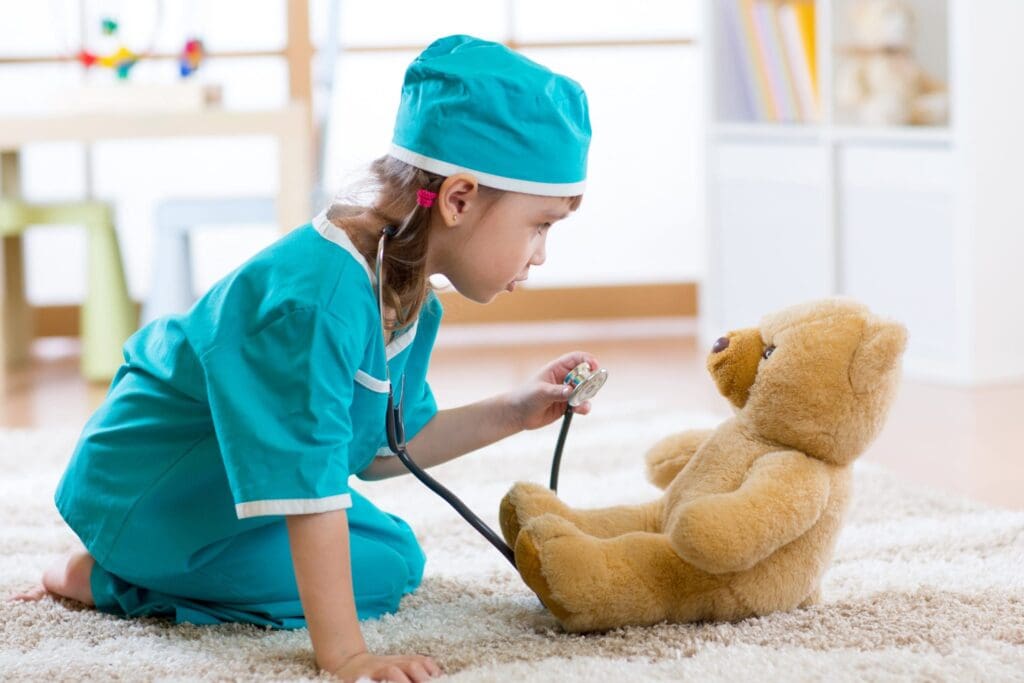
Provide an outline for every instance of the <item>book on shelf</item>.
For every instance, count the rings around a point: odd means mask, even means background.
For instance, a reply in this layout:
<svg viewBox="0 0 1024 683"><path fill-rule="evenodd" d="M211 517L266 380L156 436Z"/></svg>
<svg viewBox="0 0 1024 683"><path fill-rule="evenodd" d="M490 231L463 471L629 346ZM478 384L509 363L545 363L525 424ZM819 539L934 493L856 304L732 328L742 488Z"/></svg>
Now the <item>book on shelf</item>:
<svg viewBox="0 0 1024 683"><path fill-rule="evenodd" d="M728 72L727 79L739 84L734 93L736 97L737 114L740 118L748 120L767 120L770 115L767 102L761 90L760 76L757 72L758 66L753 54L747 47L751 44L743 39L743 35L745 30L738 3L729 1L722 5L726 25L723 34L725 49L728 55L723 65Z"/></svg>
<svg viewBox="0 0 1024 683"><path fill-rule="evenodd" d="M731 71L736 74L735 87L741 89L738 100L749 104L739 114L745 118L773 122L813 122L819 119L819 102L815 48L814 0L723 0L719 5L724 15L724 28Z"/></svg>
<svg viewBox="0 0 1024 683"><path fill-rule="evenodd" d="M800 108L801 121L810 122L819 120L816 67L813 35L814 25L813 4L809 2L788 2L777 5L777 16L786 58L789 65L793 88Z"/></svg>

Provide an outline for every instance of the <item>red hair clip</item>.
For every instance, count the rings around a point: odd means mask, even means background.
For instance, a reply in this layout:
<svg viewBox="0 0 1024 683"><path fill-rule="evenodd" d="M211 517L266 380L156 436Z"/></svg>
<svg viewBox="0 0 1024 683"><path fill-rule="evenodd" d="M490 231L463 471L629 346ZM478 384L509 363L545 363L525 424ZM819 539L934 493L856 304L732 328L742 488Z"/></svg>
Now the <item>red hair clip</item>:
<svg viewBox="0 0 1024 683"><path fill-rule="evenodd" d="M432 206L438 194L425 189L419 189L417 192L417 201L418 205L427 208Z"/></svg>

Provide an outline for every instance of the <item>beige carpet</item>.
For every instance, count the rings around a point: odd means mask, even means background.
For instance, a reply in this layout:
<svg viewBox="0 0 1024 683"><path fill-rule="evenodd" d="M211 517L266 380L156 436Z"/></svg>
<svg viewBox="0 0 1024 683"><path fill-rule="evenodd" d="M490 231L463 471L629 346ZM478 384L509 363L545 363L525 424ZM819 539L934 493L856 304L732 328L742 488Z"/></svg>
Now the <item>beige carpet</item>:
<svg viewBox="0 0 1024 683"><path fill-rule="evenodd" d="M379 505L405 517L416 528L429 557L425 582L396 615L363 625L368 645L378 653L421 652L433 655L454 681L713 680L1024 680L1024 512L997 510L903 484L875 467L858 464L856 500L823 588L824 604L809 609L731 624L665 625L586 636L565 635L500 557L442 502L409 477L357 486ZM173 626L154 620L125 621L49 599L31 604L0 602L0 680L180 680L184 679L297 680L316 678L306 632L268 632L244 626L205 627ZM52 491L75 437L70 433L0 432L0 595L29 586L48 562L75 542L51 506ZM580 506L645 501L657 492L643 481L641 453L656 437L681 428L715 424L713 417L658 414L596 415L575 421L562 472L562 497ZM493 523L499 499L511 481L519 477L545 482L555 426L515 437L484 452L436 469L437 475Z"/></svg>

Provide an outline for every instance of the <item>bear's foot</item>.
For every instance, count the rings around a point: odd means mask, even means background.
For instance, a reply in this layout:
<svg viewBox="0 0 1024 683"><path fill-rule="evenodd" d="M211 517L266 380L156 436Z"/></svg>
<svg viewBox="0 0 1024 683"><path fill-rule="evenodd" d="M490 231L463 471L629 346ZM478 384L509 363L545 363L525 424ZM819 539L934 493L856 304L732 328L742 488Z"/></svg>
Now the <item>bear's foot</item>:
<svg viewBox="0 0 1024 683"><path fill-rule="evenodd" d="M564 595L555 596L545 573L545 559L549 564L547 571L551 569L551 557L542 557L542 549L548 551L545 555L550 555L551 546L545 549L545 545L559 538L575 538L583 536L569 522L553 515L546 515L533 520L519 533L515 547L516 566L525 583L531 588L545 606L565 627L575 614L563 603Z"/></svg>
<svg viewBox="0 0 1024 683"><path fill-rule="evenodd" d="M521 529L532 519L549 513L568 518L571 510L558 499L556 494L549 489L537 484L521 482L514 485L501 501L499 509L499 521L504 538L510 547L514 549Z"/></svg>
<svg viewBox="0 0 1024 683"><path fill-rule="evenodd" d="M665 620L692 621L705 611L701 606L706 601L698 594L710 588L708 577L683 561L673 550L666 535L647 532L633 532L610 538L599 538L586 533L567 520L551 513L533 519L520 530L515 548L517 568L523 579L568 632L602 631L628 625L651 625Z"/></svg>

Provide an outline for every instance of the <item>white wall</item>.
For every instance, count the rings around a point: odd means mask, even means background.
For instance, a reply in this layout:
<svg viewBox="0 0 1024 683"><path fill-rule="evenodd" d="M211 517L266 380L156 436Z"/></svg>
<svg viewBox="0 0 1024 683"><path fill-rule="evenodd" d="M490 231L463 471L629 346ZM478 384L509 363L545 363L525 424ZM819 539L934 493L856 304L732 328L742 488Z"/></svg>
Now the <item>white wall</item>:
<svg viewBox="0 0 1024 683"><path fill-rule="evenodd" d="M972 375L980 381L1009 377L1024 378L1024 317L1021 300L1024 295L1024 193L1021 186L1020 162L1024 154L1024 136L1020 132L1024 114L1024 91L1018 79L1009 84L1006 74L1019 73L1024 64L1021 49L1006 49L1020 41L1019 30L1024 23L1024 3L1008 0L989 0L960 6L957 47L967 51L972 58L964 61L964 72L956 75L966 92L954 121L961 135L972 142L961 151L971 159L964 166L976 172L961 179L968 188L962 209L974 225L970 262L972 287L967 293L970 315Z"/></svg>

